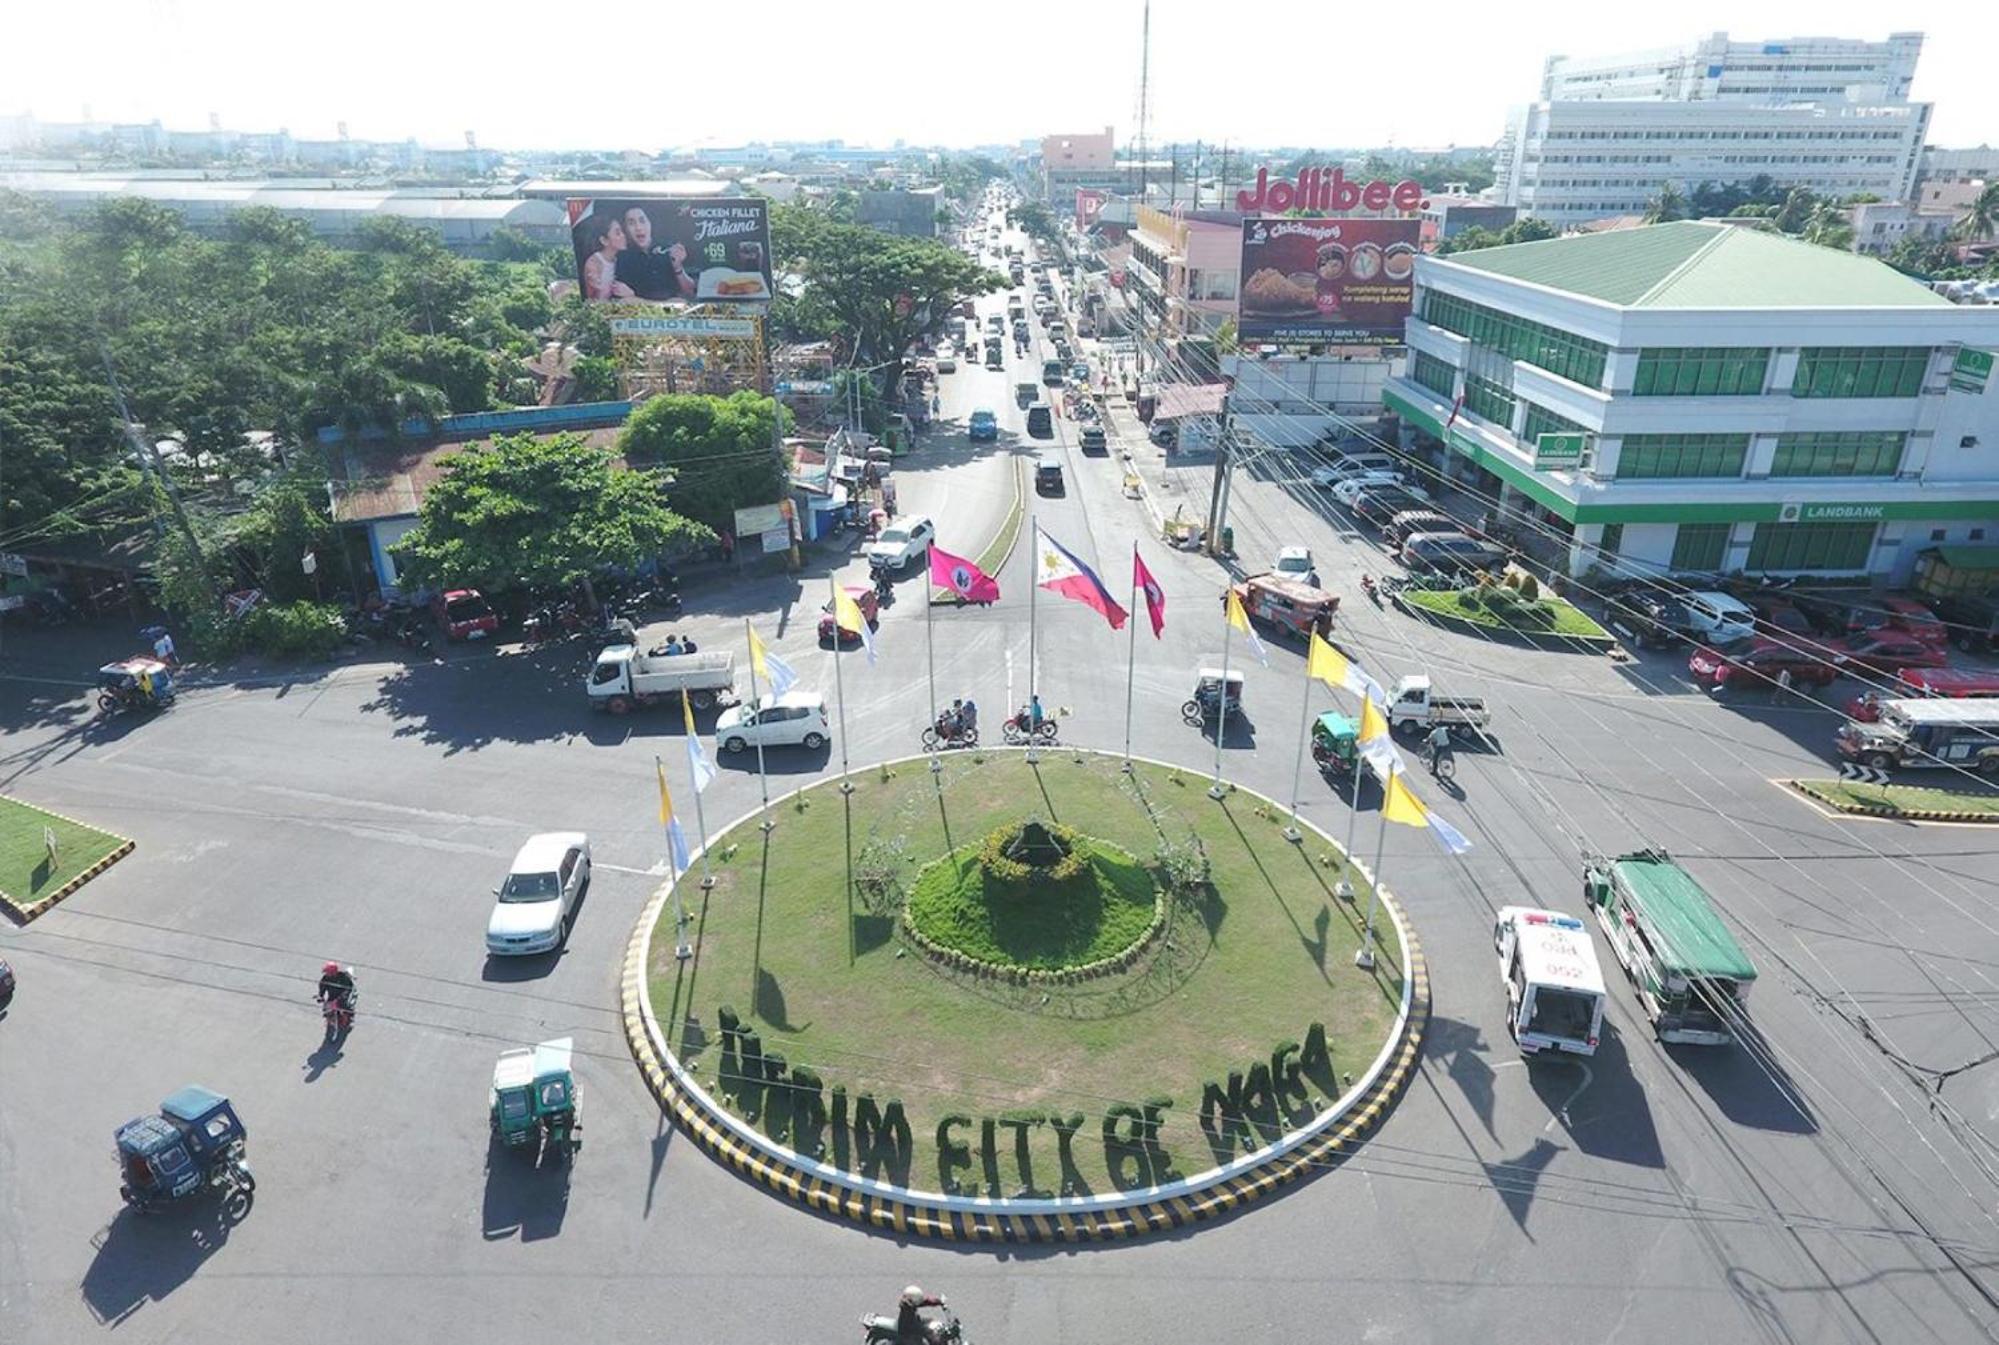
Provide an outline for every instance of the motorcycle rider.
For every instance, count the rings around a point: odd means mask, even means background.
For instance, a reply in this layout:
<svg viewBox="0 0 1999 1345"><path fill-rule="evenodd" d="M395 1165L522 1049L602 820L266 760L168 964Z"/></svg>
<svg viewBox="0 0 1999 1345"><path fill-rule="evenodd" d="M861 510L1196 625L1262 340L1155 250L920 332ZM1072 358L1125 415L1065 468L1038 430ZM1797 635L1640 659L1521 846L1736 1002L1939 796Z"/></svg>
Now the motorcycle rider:
<svg viewBox="0 0 1999 1345"><path fill-rule="evenodd" d="M925 1307L941 1307L947 1305L942 1295L926 1295L920 1286L912 1284L903 1289L899 1302L896 1327L898 1341L905 1345L917 1345L937 1338L939 1325L935 1320L924 1318L920 1310Z"/></svg>
<svg viewBox="0 0 1999 1345"><path fill-rule="evenodd" d="M1038 732L1044 721L1044 715L1038 692L1031 694L1025 717L1030 732Z"/></svg>
<svg viewBox="0 0 1999 1345"><path fill-rule="evenodd" d="M316 999L323 1004L331 998L336 1000L351 1013L356 985L352 968L343 966L335 961L327 961L322 968Z"/></svg>
<svg viewBox="0 0 1999 1345"><path fill-rule="evenodd" d="M960 735L966 735L977 731L977 708L975 703L969 696L954 704L958 711L958 726Z"/></svg>

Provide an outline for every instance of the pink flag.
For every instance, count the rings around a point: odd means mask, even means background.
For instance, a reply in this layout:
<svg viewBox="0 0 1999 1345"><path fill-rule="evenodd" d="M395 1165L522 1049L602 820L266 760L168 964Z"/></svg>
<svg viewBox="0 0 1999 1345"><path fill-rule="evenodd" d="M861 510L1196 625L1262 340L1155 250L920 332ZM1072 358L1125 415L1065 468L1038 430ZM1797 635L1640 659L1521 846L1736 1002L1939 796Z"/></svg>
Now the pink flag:
<svg viewBox="0 0 1999 1345"><path fill-rule="evenodd" d="M932 582L947 588L965 600L976 603L990 603L999 599L1000 593L996 580L970 561L946 552L933 545L929 551L929 569Z"/></svg>
<svg viewBox="0 0 1999 1345"><path fill-rule="evenodd" d="M1165 607L1165 596L1162 590L1143 562L1134 544L1134 582L1142 591L1151 625L1156 638L1160 638L1163 631Z"/></svg>

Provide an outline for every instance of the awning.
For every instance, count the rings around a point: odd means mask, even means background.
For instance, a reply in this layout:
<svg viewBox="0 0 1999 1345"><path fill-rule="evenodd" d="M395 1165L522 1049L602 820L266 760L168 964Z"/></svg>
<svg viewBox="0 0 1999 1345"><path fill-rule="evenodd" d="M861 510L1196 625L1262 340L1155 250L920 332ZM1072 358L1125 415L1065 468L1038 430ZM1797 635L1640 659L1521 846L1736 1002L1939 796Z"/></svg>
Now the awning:
<svg viewBox="0 0 1999 1345"><path fill-rule="evenodd" d="M1157 394L1157 401L1152 419L1154 423L1194 416L1208 416L1219 415L1227 389L1225 383L1207 384L1172 384L1162 387Z"/></svg>

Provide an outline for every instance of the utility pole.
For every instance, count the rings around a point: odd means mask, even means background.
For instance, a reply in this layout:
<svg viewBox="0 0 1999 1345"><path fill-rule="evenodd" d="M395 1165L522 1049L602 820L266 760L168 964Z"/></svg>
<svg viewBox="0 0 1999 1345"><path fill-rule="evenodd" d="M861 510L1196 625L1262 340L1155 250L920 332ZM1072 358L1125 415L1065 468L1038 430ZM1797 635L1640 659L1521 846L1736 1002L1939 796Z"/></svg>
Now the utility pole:
<svg viewBox="0 0 1999 1345"><path fill-rule="evenodd" d="M196 565L206 579L207 575L205 556L184 509L173 482L157 459L156 449L133 422L107 347L100 345L100 356L118 407L122 425L143 473L157 486L163 489ZM165 533L155 517L156 532Z"/></svg>
<svg viewBox="0 0 1999 1345"><path fill-rule="evenodd" d="M1226 519L1229 475L1232 467L1233 439L1232 418L1228 397L1225 393L1221 411L1216 457L1203 550L1212 558L1219 558L1222 554L1220 538Z"/></svg>
<svg viewBox="0 0 1999 1345"><path fill-rule="evenodd" d="M1194 155L1192 176L1193 180L1193 210L1198 211L1201 205L1202 167L1202 142L1197 140Z"/></svg>
<svg viewBox="0 0 1999 1345"><path fill-rule="evenodd" d="M1137 140L1140 160L1138 197L1142 203L1145 198L1148 182L1148 140L1149 30L1150 0L1146 0L1143 11L1142 28L1141 73L1140 78L1138 128Z"/></svg>

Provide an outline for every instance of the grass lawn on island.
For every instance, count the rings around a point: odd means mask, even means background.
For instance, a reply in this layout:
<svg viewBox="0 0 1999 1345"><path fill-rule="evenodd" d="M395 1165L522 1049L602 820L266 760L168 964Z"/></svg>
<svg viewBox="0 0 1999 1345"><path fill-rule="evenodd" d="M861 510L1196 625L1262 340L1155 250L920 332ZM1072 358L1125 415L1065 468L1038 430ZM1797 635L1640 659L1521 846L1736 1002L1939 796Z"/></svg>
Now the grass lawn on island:
<svg viewBox="0 0 1999 1345"><path fill-rule="evenodd" d="M904 939L892 914L870 910L857 892L849 919L847 810L835 784L811 789L805 811L780 803L768 839L752 819L714 842L716 886L707 894L688 884L696 956L684 965L673 959L672 903L665 904L652 946L647 990L671 1046L713 1093L719 1061L718 1010L727 1005L792 1066L809 1065L828 1086L902 1100L915 1141L907 1185L932 1191L941 1186L935 1133L945 1116L995 1117L1030 1108L1086 1116L1073 1146L1077 1167L1093 1192L1113 1190L1099 1124L1112 1103L1172 1098L1158 1137L1183 1175L1215 1165L1198 1120L1203 1084L1267 1061L1279 1043L1304 1041L1313 1022L1325 1024L1333 1073L1360 1075L1380 1051L1399 1009L1404 952L1384 916L1376 921L1382 951L1372 974L1353 966L1368 890L1352 905L1336 898L1332 846L1312 836L1300 847L1282 840L1283 812L1242 793L1214 802L1202 777L1141 765L1128 783L1113 758L1059 751L1030 766L1021 752L951 753L934 779L923 761L899 764L892 779L857 771L851 803L851 853L862 861L895 844L906 889L926 863L977 844L991 830L1036 814L1154 862L1162 833L1181 845L1197 835L1209 855L1213 882L1205 897L1172 900L1168 925L1127 970L1068 984L1012 983L941 966ZM1047 1129L1035 1132L1037 1182L1055 1163ZM1310 1085L1305 1105L1336 1096L1345 1083Z"/></svg>
<svg viewBox="0 0 1999 1345"><path fill-rule="evenodd" d="M17 908L24 908L60 889L73 878L124 844L122 839L10 799L0 798L0 893ZM50 865L45 843L45 828L53 830L57 841L57 861Z"/></svg>
<svg viewBox="0 0 1999 1345"><path fill-rule="evenodd" d="M1796 781L1796 786L1805 793L1835 808L1860 807L1913 812L1937 811L1976 814L1999 822L1999 792L1960 791L1907 785L1877 785L1841 779Z"/></svg>
<svg viewBox="0 0 1999 1345"><path fill-rule="evenodd" d="M1543 594L1533 604L1551 614L1548 621L1509 620L1492 608L1467 601L1467 591L1442 591L1403 589L1399 595L1409 606L1495 630L1544 637L1577 637L1595 640L1609 640L1608 632L1571 603Z"/></svg>

